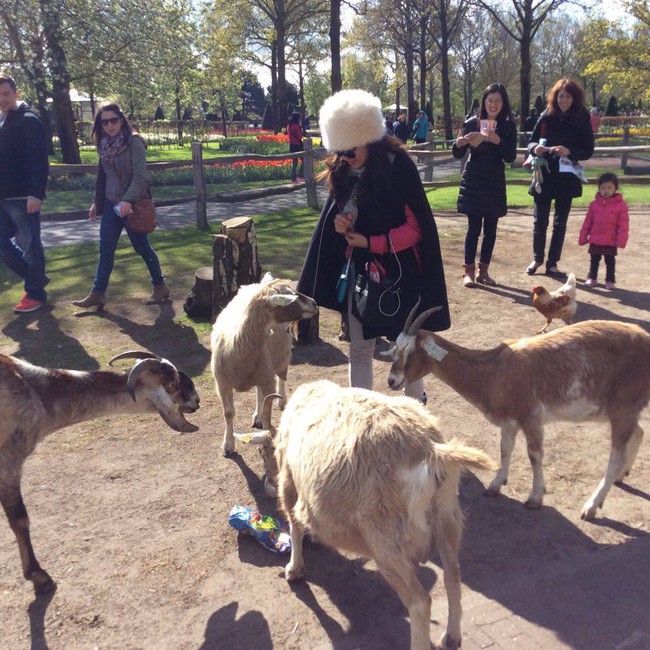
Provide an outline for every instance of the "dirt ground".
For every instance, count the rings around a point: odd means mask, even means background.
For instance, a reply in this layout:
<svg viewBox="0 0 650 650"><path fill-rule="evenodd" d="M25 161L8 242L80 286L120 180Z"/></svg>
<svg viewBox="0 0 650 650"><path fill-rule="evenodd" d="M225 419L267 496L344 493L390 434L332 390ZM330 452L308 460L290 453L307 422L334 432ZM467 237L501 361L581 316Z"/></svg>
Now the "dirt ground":
<svg viewBox="0 0 650 650"><path fill-rule="evenodd" d="M92 361L99 341L117 352L142 345L165 355L197 377L203 407L189 418L201 427L197 434L177 435L154 415L97 420L61 431L43 442L26 464L23 485L36 554L59 585L53 597L34 599L31 584L22 579L16 542L4 519L0 523L0 648L208 650L350 648L408 648L409 628L405 610L370 561L348 557L308 541L304 544L308 580L291 588L282 577L287 556L276 556L228 526L228 513L234 504L255 506L265 513L274 513L276 504L263 493L261 462L255 449L243 448L231 460L221 457L222 413L208 375L209 330L196 335L191 328L176 326L164 337L151 327L172 320L192 282L189 274L173 304L151 309L133 301L112 307L104 318L76 319L63 303L33 317L2 314L0 352L18 354L35 362L81 354ZM548 491L542 511L527 511L522 504L531 488L531 468L520 436L516 447L509 482L500 498L486 499L482 493L492 474L465 475L459 493L467 521L461 556L464 593L479 592L498 599L499 587L565 562L583 562L612 546L621 546L650 532L650 444L642 445L634 471L622 488L613 488L596 522L581 522L580 509L603 475L608 453L607 425L558 423L547 426L545 469ZM463 289L460 278L464 218L438 216L454 325L444 336L467 347L485 349L507 339L532 335L544 322L531 305L530 287L537 282L553 289L559 283L543 276L532 279L523 272L531 257L531 210L519 211L501 220L492 270L500 285L493 289ZM650 255L650 209L633 210L629 246L618 256L618 288L614 291L579 287L577 319L620 319L650 329ZM427 377L428 408L439 417L441 430L449 437L455 436L499 458L499 431L443 383ZM338 318L326 312L321 319L322 343L295 348L289 386L324 377L346 384L346 345L338 340ZM433 596L431 639L439 637L446 621L446 598L436 555L419 571L423 583ZM587 249L576 246L582 214L576 210L571 218L561 267L584 281L588 267ZM248 431L253 405L253 393L236 396L236 431ZM376 356L376 389L386 393L387 362ZM645 410L642 425L649 430L650 409Z"/></svg>

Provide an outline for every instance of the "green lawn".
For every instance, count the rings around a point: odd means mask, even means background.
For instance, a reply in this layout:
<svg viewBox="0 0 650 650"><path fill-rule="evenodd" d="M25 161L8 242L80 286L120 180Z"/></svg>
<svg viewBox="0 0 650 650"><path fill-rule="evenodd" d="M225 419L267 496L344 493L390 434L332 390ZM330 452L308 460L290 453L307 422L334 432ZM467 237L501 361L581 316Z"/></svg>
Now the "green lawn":
<svg viewBox="0 0 650 650"><path fill-rule="evenodd" d="M92 203L93 191L50 191L43 204L43 214L88 209ZM206 185L207 195L222 193L243 191L252 188L274 186L278 185L279 181L275 180L264 181L210 184ZM159 201L194 196L194 185L176 185L153 188L154 198Z"/></svg>
<svg viewBox="0 0 650 650"><path fill-rule="evenodd" d="M318 217L317 212L306 207L272 214L252 216L256 224L260 262L265 270L270 270L275 276L296 279L300 271L307 246ZM199 266L212 266L212 235L220 232L220 227L214 223L207 231L199 231L193 227L175 230L155 231L150 237L166 275L171 278L180 278L192 274ZM97 241L85 244L46 249L47 273L52 281L51 286L53 298L64 299L85 295L93 278L97 261ZM111 277L111 289L117 295L135 295L143 290L143 261L126 241L117 249L114 272ZM22 290L22 282L3 263L0 267L0 312L5 313L11 310ZM190 322L182 312L177 318Z"/></svg>
<svg viewBox="0 0 650 650"><path fill-rule="evenodd" d="M458 196L458 187L447 187L443 188L427 188L427 196L435 214L436 210L455 210ZM650 204L650 189L648 185L626 185L622 184L620 189L628 205L637 204ZM532 207L533 199L528 193L527 186L511 185L507 187L508 206L513 207ZM586 208L593 199L597 190L596 183L583 185L583 196L573 201L573 207Z"/></svg>
<svg viewBox="0 0 650 650"><path fill-rule="evenodd" d="M192 159L191 145L187 145L183 147L174 146L150 147L147 150L147 162L168 162L190 160ZM204 157L208 158L232 155L231 151L222 153L218 142L204 142L203 147ZM83 164L96 164L98 160L96 149L91 146L83 146L80 151L81 159ZM50 156L50 164L61 164L61 156L59 151L54 156Z"/></svg>

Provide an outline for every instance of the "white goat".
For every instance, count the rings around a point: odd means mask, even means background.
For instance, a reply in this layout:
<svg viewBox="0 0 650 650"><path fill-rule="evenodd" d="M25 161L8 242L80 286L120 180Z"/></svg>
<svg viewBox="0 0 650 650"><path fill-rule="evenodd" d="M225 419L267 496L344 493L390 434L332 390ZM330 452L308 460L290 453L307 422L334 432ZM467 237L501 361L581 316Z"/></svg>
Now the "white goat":
<svg viewBox="0 0 650 650"><path fill-rule="evenodd" d="M282 409L286 400L285 383L291 356L292 339L288 326L291 322L310 317L317 313L318 308L313 299L295 292L289 285L287 280L274 279L267 273L261 283L242 286L236 295L218 316L213 328L211 341L212 353L211 367L215 380L217 392L222 400L225 422L223 450L226 457L235 450L235 439L233 435L234 406L233 391L243 392L257 386L257 407L253 417L253 427L261 426L260 416L265 395L277 392L281 395L280 405Z"/></svg>
<svg viewBox="0 0 650 650"><path fill-rule="evenodd" d="M427 310L412 323L413 311L390 354L394 360L388 378L388 385L395 390L430 373L442 380L480 410L489 421L501 428L501 467L487 490L487 494L496 496L507 482L512 452L518 430L523 430L533 471L532 490L525 505L530 508L541 508L545 488L542 465L543 457L544 423L553 420L585 421L610 419L611 427L611 447L609 461L605 474L597 489L584 505L580 517L590 521L602 505L613 483L622 481L630 472L643 437L643 431L639 424L640 414L650 400L650 335L636 325L612 321L584 321L540 336L505 342L490 350L469 350L419 328L432 310Z"/></svg>
<svg viewBox="0 0 650 650"><path fill-rule="evenodd" d="M485 454L452 441L446 444L436 428L436 420L421 404L409 397L389 397L359 388L342 388L326 380L300 386L289 400L275 436L275 430L253 434L251 441L271 448L275 444L275 457L279 470L278 487L281 506L290 523L292 548L285 574L289 581L303 577L304 571L302 545L304 533L308 530L321 543L374 559L380 571L399 596L408 611L411 622L411 650L430 650L429 634L431 599L418 580L416 571L417 563L426 561L435 543L441 556L449 608L447 628L439 647L454 649L461 647L461 595L458 552L462 531L462 519L457 496L460 471L463 466L490 470L496 466ZM272 477L275 468L267 466L267 477Z"/></svg>
<svg viewBox="0 0 650 650"><path fill-rule="evenodd" d="M0 501L17 540L25 579L32 581L36 595L56 590L56 584L36 559L30 538L28 514L21 493L21 475L24 462L43 438L58 430L93 418L124 413L157 412L172 429L183 432L195 431L199 428L185 420L184 413L192 413L199 408L199 399L191 379L168 362L146 352L132 351L115 356L111 361L126 358L140 358L129 374L107 371L85 372L59 369L53 370L32 365L15 357L0 355Z"/></svg>

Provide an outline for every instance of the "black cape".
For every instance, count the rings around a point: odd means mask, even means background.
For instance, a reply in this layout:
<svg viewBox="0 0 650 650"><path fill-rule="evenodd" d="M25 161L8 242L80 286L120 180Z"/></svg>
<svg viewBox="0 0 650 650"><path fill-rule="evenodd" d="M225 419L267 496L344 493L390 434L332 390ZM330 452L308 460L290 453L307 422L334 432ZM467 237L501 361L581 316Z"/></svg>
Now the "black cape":
<svg viewBox="0 0 650 650"><path fill-rule="evenodd" d="M402 289L408 304L415 304L419 295L421 302L417 313L439 305L442 310L430 316L423 325L423 329L440 332L451 326L439 239L435 222L415 164L407 155L401 153L382 160L383 183L380 190L371 197L360 190L358 205L359 212L354 229L366 236L386 234L389 230L406 223L405 206L409 205L420 225L422 238L417 247L422 268L418 264L413 248L400 251L398 255L403 274ZM343 312L347 310L347 302L340 304L337 298L337 282L346 259L345 255L347 244L344 237L334 231L334 218L340 209L331 195L319 218L308 249L297 290L315 299L319 306ZM394 341L403 329L404 322L396 322L390 326L378 327L370 323L363 322L364 339L384 336ZM381 263L394 278L396 262L392 253L382 256ZM354 248L352 256L358 269L366 262L367 249Z"/></svg>

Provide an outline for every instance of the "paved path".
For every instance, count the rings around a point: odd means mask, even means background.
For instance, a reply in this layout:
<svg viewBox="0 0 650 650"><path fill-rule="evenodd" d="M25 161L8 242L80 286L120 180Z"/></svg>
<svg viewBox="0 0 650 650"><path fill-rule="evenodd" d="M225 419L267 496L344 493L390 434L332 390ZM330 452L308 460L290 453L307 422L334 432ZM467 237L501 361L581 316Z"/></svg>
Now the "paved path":
<svg viewBox="0 0 650 650"><path fill-rule="evenodd" d="M307 206L306 192L303 188L291 193L268 197L237 203L207 203L208 221L220 221L237 216L262 214ZM41 225L42 240L45 247L50 247L99 241L99 221L80 220L82 221L43 221ZM196 224L195 203L191 202L174 206L161 207L157 209L157 219L164 229L180 228ZM324 204L328 193L322 188L318 188L319 204Z"/></svg>
<svg viewBox="0 0 650 650"><path fill-rule="evenodd" d="M273 196L237 203L207 203L208 221L220 221L237 216L262 214L307 206L306 190L302 188L288 194ZM50 247L99 241L99 221L91 222L87 220L73 221L49 221L42 221L42 240L45 247ZM195 225L196 221L194 201L183 204L157 208L157 219L164 229L172 229ZM434 170L434 181L443 177L458 172L458 161L448 161L438 165ZM320 186L317 190L320 206L326 202L327 191Z"/></svg>

